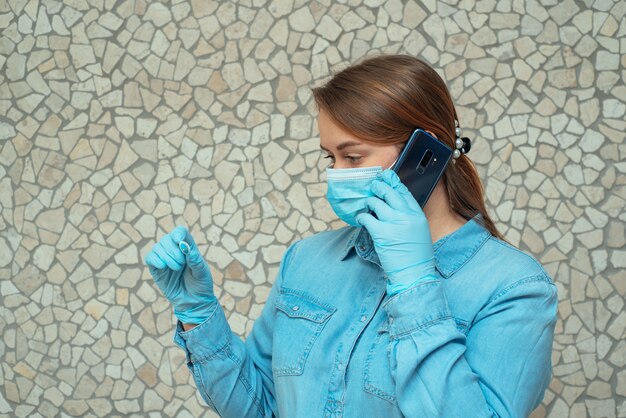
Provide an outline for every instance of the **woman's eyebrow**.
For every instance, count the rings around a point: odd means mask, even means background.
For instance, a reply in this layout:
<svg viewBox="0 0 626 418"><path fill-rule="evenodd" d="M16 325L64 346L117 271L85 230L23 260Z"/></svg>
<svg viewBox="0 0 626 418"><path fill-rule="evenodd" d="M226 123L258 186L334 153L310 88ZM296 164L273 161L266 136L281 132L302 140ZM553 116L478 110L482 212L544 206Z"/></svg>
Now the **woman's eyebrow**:
<svg viewBox="0 0 626 418"><path fill-rule="evenodd" d="M337 150L340 151L347 147L354 146L362 145L361 143L352 141L346 141L337 146ZM321 145L320 144L320 148L325 151L330 152L330 151Z"/></svg>

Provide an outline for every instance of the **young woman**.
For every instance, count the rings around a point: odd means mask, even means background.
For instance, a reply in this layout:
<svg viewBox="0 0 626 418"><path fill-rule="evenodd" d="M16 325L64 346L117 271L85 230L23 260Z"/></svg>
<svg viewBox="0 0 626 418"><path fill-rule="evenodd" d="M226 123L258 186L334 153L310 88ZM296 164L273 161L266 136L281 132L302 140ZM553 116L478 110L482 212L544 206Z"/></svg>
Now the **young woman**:
<svg viewBox="0 0 626 418"><path fill-rule="evenodd" d="M551 349L557 314L557 289L548 274L534 258L504 241L486 211L481 183L475 167L464 152L456 153L423 210L390 168L413 129L420 127L456 150L457 115L446 85L430 66L415 58L398 54L370 57L336 74L322 87L312 90L320 112L318 122L321 145L333 164L328 170L328 200L338 216L350 225L340 229L322 232L293 243L286 252L265 306L245 342L232 333L214 293L210 271L186 228L179 226L155 244L145 260L159 288L173 305L178 321L174 341L187 352L188 366L205 401L223 417L527 417L541 401L551 378Z"/></svg>

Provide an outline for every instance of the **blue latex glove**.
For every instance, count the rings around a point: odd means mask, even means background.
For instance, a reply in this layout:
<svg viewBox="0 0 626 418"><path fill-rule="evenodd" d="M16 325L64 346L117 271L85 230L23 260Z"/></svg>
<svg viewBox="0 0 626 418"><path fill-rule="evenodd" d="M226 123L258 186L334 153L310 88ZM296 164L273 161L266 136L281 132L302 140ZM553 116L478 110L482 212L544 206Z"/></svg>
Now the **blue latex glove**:
<svg viewBox="0 0 626 418"><path fill-rule="evenodd" d="M208 265L202 257L189 231L183 226L177 226L171 233L164 236L145 257L145 262L148 266L155 282L162 292L174 307L174 313L181 322L187 324L200 324L210 316L214 309L214 304L217 300L213 292L213 281ZM179 246L181 241L188 243Z"/></svg>
<svg viewBox="0 0 626 418"><path fill-rule="evenodd" d="M357 222L365 227L371 236L379 259L388 279L387 288L387 293L394 294L406 289L416 282L436 278L434 253L428 221L421 208L408 189L393 170L386 169L379 178L371 182L371 189L376 197L371 197L366 200L367 207L374 212L377 218L368 213L362 213L357 216Z"/></svg>

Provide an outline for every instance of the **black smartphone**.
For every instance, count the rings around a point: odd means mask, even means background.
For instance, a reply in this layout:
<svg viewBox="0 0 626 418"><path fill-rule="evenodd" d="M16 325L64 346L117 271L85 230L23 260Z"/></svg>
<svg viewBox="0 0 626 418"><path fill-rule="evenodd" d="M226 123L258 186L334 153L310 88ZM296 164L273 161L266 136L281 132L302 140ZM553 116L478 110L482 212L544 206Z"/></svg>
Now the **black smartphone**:
<svg viewBox="0 0 626 418"><path fill-rule="evenodd" d="M421 129L415 129L409 138L393 167L393 169L398 175L403 184L409 189L421 208L423 208L446 168L449 161L453 154L453 150L448 146L437 139L428 133Z"/></svg>

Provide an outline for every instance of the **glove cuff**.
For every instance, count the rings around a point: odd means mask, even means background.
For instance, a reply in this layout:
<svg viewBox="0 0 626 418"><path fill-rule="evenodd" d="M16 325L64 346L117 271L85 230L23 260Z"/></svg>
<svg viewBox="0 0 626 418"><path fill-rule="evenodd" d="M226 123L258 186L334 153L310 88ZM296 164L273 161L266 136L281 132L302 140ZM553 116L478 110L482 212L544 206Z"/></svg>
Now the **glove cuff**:
<svg viewBox="0 0 626 418"><path fill-rule="evenodd" d="M215 296L209 296L203 303L181 309L175 306L174 311L175 316L184 324L193 324L198 325L202 323L212 315L217 307L218 301Z"/></svg>
<svg viewBox="0 0 626 418"><path fill-rule="evenodd" d="M387 272L388 280L391 285L409 285L423 278L427 278L432 276L436 277L435 259L434 256L428 259L396 271Z"/></svg>

